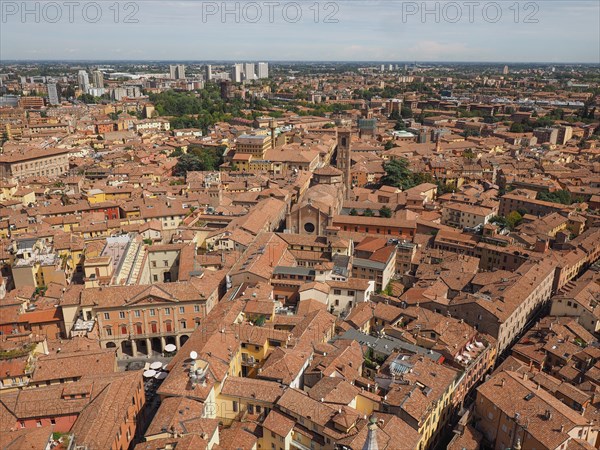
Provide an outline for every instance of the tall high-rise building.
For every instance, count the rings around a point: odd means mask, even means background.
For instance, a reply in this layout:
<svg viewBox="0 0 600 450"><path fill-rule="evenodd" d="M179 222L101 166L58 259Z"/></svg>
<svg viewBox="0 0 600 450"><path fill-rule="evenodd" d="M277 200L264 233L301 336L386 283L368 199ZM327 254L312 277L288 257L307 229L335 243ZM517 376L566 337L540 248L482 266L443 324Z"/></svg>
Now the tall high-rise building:
<svg viewBox="0 0 600 450"><path fill-rule="evenodd" d="M90 86L89 77L88 73L84 70L79 70L78 75L78 84L80 89L85 93L86 93Z"/></svg>
<svg viewBox="0 0 600 450"><path fill-rule="evenodd" d="M103 88L104 86L104 79L103 74L100 70L96 70L92 72L92 81L93 85L97 88Z"/></svg>
<svg viewBox="0 0 600 450"><path fill-rule="evenodd" d="M269 74L269 68L268 63L264 62L259 62L257 67L257 77L260 79L268 78Z"/></svg>
<svg viewBox="0 0 600 450"><path fill-rule="evenodd" d="M244 68L242 64L237 63L232 66L231 77L231 81L234 82L239 83L242 81L243 71Z"/></svg>
<svg viewBox="0 0 600 450"><path fill-rule="evenodd" d="M177 65L171 65L169 66L170 74L170 78L173 79L185 79L185 65L179 64Z"/></svg>
<svg viewBox="0 0 600 450"><path fill-rule="evenodd" d="M509 68L506 64L503 69L503 75L508 75L509 73Z"/></svg>
<svg viewBox="0 0 600 450"><path fill-rule="evenodd" d="M212 66L208 64L205 67L205 81L211 81L212 79Z"/></svg>
<svg viewBox="0 0 600 450"><path fill-rule="evenodd" d="M57 84L54 82L49 82L47 85L48 96L49 102L52 105L56 105L60 104L59 96L58 93Z"/></svg>
<svg viewBox="0 0 600 450"><path fill-rule="evenodd" d="M256 79L255 70L255 64L253 63L245 63L244 66L243 70L244 76L244 80L252 80Z"/></svg>
<svg viewBox="0 0 600 450"><path fill-rule="evenodd" d="M231 85L229 80L222 80L220 84L220 91L221 97L223 100L227 100L230 98L231 94Z"/></svg>

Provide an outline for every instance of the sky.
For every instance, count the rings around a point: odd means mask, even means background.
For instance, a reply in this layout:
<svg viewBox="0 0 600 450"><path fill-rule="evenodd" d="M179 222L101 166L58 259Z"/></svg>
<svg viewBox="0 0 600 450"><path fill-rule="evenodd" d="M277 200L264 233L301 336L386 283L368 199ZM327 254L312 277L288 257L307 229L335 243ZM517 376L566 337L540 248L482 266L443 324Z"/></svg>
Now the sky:
<svg viewBox="0 0 600 450"><path fill-rule="evenodd" d="M596 0L506 0L488 1L476 0L454 1L350 0L327 1L305 0L241 0L211 1L189 0L168 1L148 0L127 1L103 0L44 1L0 0L0 60L174 60L366 61L547 62L552 63L575 62L600 64L600 2Z"/></svg>

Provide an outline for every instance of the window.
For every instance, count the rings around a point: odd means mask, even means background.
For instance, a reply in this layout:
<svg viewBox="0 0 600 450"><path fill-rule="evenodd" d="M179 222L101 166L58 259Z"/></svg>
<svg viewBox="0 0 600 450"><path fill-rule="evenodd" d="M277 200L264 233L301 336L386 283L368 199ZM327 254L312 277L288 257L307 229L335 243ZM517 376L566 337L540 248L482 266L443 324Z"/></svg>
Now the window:
<svg viewBox="0 0 600 450"><path fill-rule="evenodd" d="M233 410L234 412L238 412L238 403L237 401L233 401Z"/></svg>
<svg viewBox="0 0 600 450"><path fill-rule="evenodd" d="M105 320L109 320L110 318L110 313L106 312L104 314L104 318Z"/></svg>
<svg viewBox="0 0 600 450"><path fill-rule="evenodd" d="M155 268L156 268L157 264L156 265L156 261L152 261L152 267Z"/></svg>
<svg viewBox="0 0 600 450"><path fill-rule="evenodd" d="M20 421L20 428L25 428L25 423L24 421Z"/></svg>
<svg viewBox="0 0 600 450"><path fill-rule="evenodd" d="M166 315L170 315L171 313L171 308L168 307L164 309L165 316Z"/></svg>
<svg viewBox="0 0 600 450"><path fill-rule="evenodd" d="M121 334L123 335L127 335L127 326L125 325L121 325Z"/></svg>
<svg viewBox="0 0 600 450"><path fill-rule="evenodd" d="M156 275L153 275L153 281L158 282L158 275L154 274Z"/></svg>
<svg viewBox="0 0 600 450"><path fill-rule="evenodd" d="M36 426L39 427L43 426L42 425L42 424L41 420L37 420L36 422Z"/></svg>
<svg viewBox="0 0 600 450"><path fill-rule="evenodd" d="M182 329L186 329L187 327L186 321L184 320L183 320L180 322L181 326Z"/></svg>
<svg viewBox="0 0 600 450"><path fill-rule="evenodd" d="M200 312L200 306L198 305L194 305L194 312Z"/></svg>
<svg viewBox="0 0 600 450"><path fill-rule="evenodd" d="M120 319L124 319L125 317L125 312L121 311L120 313L119 311L119 317Z"/></svg>
<svg viewBox="0 0 600 450"><path fill-rule="evenodd" d="M334 289L334 295L341 295L341 290L339 289Z"/></svg>
<svg viewBox="0 0 600 450"><path fill-rule="evenodd" d="M164 263L164 267L168 267L168 260L164 260L163 263Z"/></svg>
<svg viewBox="0 0 600 450"><path fill-rule="evenodd" d="M155 309L150 309L149 312L150 312L150 316L155 316Z"/></svg>
<svg viewBox="0 0 600 450"><path fill-rule="evenodd" d="M112 329L109 327L107 327L106 330L106 335L108 336L112 336Z"/></svg>
<svg viewBox="0 0 600 450"><path fill-rule="evenodd" d="M179 308L179 312L181 313L185 313L185 308L184 306L180 306Z"/></svg>
<svg viewBox="0 0 600 450"><path fill-rule="evenodd" d="M140 317L141 314L139 310L135 310L134 312L134 316L136 317Z"/></svg>
<svg viewBox="0 0 600 450"><path fill-rule="evenodd" d="M54 425L56 424L56 420L53 418L51 418L50 421L51 424Z"/></svg>

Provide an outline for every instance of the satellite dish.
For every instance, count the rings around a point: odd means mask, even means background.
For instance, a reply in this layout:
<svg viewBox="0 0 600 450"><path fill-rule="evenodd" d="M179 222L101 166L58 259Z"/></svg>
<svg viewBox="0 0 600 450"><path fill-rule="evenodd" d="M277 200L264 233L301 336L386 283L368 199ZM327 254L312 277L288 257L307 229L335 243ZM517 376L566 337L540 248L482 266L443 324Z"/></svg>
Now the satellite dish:
<svg viewBox="0 0 600 450"><path fill-rule="evenodd" d="M191 351L190 354L190 358L194 360L197 359L198 355L196 351Z"/></svg>

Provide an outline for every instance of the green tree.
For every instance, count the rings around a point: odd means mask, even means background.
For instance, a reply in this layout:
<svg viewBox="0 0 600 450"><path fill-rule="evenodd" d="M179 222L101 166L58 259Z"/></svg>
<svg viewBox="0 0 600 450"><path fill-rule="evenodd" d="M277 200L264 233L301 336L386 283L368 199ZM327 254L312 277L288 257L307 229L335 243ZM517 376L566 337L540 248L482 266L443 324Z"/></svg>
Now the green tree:
<svg viewBox="0 0 600 450"><path fill-rule="evenodd" d="M406 125L403 120L397 120L394 126L394 130L399 131L406 130Z"/></svg>
<svg viewBox="0 0 600 450"><path fill-rule="evenodd" d="M363 215L367 217L372 217L374 216L374 212L369 208L368 208L364 211Z"/></svg>
<svg viewBox="0 0 600 450"><path fill-rule="evenodd" d="M569 191L567 190L559 190L554 192L538 192L536 199L539 200L568 205L572 204L573 200Z"/></svg>
<svg viewBox="0 0 600 450"><path fill-rule="evenodd" d="M402 118L411 118L413 117L413 113L411 109L408 107L403 106L401 109L401 110L400 114Z"/></svg>
<svg viewBox="0 0 600 450"><path fill-rule="evenodd" d="M354 208L352 208L349 213L350 216L358 216L358 211Z"/></svg>
<svg viewBox="0 0 600 450"><path fill-rule="evenodd" d="M522 222L523 218L523 217L520 213L516 211L511 211L506 217L506 223L510 229L514 229Z"/></svg>
<svg viewBox="0 0 600 450"><path fill-rule="evenodd" d="M177 163L173 169L173 175L180 177L184 177L189 172L194 172L199 171L206 170L205 166L200 158L195 155L191 154L184 154L179 157Z"/></svg>
<svg viewBox="0 0 600 450"><path fill-rule="evenodd" d="M463 156L467 159L471 160L476 158L476 156L472 149L466 149L468 150L464 151Z"/></svg>
<svg viewBox="0 0 600 450"><path fill-rule="evenodd" d="M513 122L510 128L510 132L517 133L522 133L524 132L524 128L522 124L518 123L515 122L514 124Z"/></svg>
<svg viewBox="0 0 600 450"><path fill-rule="evenodd" d="M379 213L380 217L389 218L393 217L392 216L392 211L389 207L385 206L384 205L381 209L380 207Z"/></svg>
<svg viewBox="0 0 600 450"><path fill-rule="evenodd" d="M100 100L101 99L90 94L84 93L79 98L80 101L87 104L95 104L99 103Z"/></svg>
<svg viewBox="0 0 600 450"><path fill-rule="evenodd" d="M394 141L392 140L388 140L390 141L387 141L384 147L385 150L389 150L394 147Z"/></svg>
<svg viewBox="0 0 600 450"><path fill-rule="evenodd" d="M404 189L407 189L414 186L413 181L413 173L408 167L408 161L404 159L394 159L384 164L384 169L386 173L381 180L382 184L396 187Z"/></svg>

